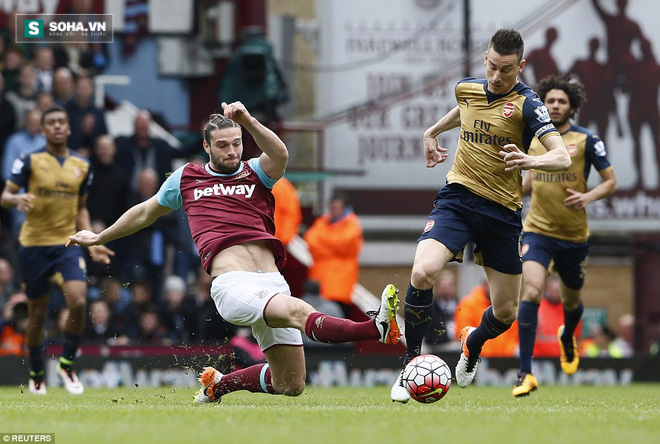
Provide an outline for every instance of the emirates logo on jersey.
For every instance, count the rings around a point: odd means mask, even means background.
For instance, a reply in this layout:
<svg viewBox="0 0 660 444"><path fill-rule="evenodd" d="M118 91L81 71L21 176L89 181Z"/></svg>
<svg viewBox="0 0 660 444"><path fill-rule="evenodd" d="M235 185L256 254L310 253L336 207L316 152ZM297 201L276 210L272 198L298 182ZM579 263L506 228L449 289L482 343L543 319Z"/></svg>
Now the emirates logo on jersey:
<svg viewBox="0 0 660 444"><path fill-rule="evenodd" d="M566 146L568 152L570 156L570 157L574 157L576 155L577 151L577 145L575 144L571 144Z"/></svg>
<svg viewBox="0 0 660 444"><path fill-rule="evenodd" d="M503 115L505 118L509 118L513 113L515 109L515 105L511 102L507 102L503 107Z"/></svg>

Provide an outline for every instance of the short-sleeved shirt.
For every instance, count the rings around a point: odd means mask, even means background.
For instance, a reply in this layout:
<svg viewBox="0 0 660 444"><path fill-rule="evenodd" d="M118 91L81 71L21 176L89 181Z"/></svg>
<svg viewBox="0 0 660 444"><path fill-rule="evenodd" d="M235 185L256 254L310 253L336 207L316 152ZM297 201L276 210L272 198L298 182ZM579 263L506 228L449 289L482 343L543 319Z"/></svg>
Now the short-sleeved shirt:
<svg viewBox="0 0 660 444"><path fill-rule="evenodd" d="M65 245L69 237L77 232L76 224L79 207L80 198L86 195L92 179L90 163L86 158L71 150L66 157L58 157L43 148L24 155L13 161L10 177L8 181L34 195L33 208L28 212L19 234L19 241L24 247Z"/></svg>
<svg viewBox="0 0 660 444"><path fill-rule="evenodd" d="M528 173L532 175L532 197L530 210L524 221L524 231L532 232L570 242L581 243L587 242L589 235L586 209L575 210L564 205L564 199L568 197L567 188L583 193L587 191L587 182L592 166L599 172L612 168L606 154L605 145L599 137L587 129L573 124L566 132L561 135L572 161L572 165L567 171L559 172L549 172L532 170ZM540 155L546 152L544 147L539 143L535 141L528 152L532 155Z"/></svg>
<svg viewBox="0 0 660 444"><path fill-rule="evenodd" d="M163 184L157 194L158 204L173 209L183 206L187 215L192 236L199 253L205 271L210 272L212 259L221 251L232 246L252 241L263 240L268 242L273 252L277 266L281 268L285 257L284 245L274 236L275 228L273 217L275 202L271 190L277 179L269 178L259 164L259 159L255 158L242 162L237 172L228 175L215 172L207 165L188 163L173 172Z"/></svg>
<svg viewBox="0 0 660 444"><path fill-rule="evenodd" d="M504 144L514 143L526 153L533 138L537 138L542 142L551 135L558 134L549 117L548 111L536 93L521 81L509 92L502 95L495 95L488 91L486 79L465 78L456 85L455 94L460 111L461 128L454 162L447 176L448 183L459 183L478 195L514 210L522 208L522 171L504 172L507 166L498 153Z"/></svg>

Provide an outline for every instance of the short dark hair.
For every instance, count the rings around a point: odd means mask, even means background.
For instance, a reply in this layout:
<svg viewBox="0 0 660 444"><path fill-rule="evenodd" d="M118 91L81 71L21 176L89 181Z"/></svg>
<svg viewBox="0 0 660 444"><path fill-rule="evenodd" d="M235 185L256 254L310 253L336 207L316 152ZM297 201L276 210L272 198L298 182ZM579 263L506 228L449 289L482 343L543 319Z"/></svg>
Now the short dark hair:
<svg viewBox="0 0 660 444"><path fill-rule="evenodd" d="M583 84L577 81L570 73L566 75L551 75L544 78L540 81L536 89L537 93L544 103L546 95L549 91L555 89L564 91L567 95L569 99L570 105L573 110L570 116L572 118L575 113L587 99Z"/></svg>
<svg viewBox="0 0 660 444"><path fill-rule="evenodd" d="M513 29L500 29L494 33L489 42L488 49L492 48L496 52L501 55L509 55L513 54L517 55L519 63L522 60L524 51L524 42L520 33Z"/></svg>
<svg viewBox="0 0 660 444"><path fill-rule="evenodd" d="M209 121L204 125L203 132L203 136L205 141L210 145L211 143L210 132L214 130L219 130L223 129L240 127L240 125L232 120L218 113L214 113L209 116Z"/></svg>
<svg viewBox="0 0 660 444"><path fill-rule="evenodd" d="M42 113L41 118L41 125L43 126L45 122L45 118L48 114L56 112L61 112L65 113L66 116L67 114L67 121L68 119L68 115L66 111L66 109L59 105L53 105L47 109Z"/></svg>

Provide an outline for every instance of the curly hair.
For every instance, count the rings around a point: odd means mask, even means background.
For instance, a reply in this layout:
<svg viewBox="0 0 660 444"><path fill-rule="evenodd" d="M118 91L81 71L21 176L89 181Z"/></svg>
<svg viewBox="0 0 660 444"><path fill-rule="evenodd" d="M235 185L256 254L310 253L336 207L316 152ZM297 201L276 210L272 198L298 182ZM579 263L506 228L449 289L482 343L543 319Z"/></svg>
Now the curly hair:
<svg viewBox="0 0 660 444"><path fill-rule="evenodd" d="M584 90L584 85L576 80L570 73L566 75L551 75L544 78L540 81L536 89L536 91L542 101L545 102L545 97L550 90L556 89L564 91L567 95L569 99L570 105L573 111L571 117L577 112L583 103L587 101L586 94Z"/></svg>

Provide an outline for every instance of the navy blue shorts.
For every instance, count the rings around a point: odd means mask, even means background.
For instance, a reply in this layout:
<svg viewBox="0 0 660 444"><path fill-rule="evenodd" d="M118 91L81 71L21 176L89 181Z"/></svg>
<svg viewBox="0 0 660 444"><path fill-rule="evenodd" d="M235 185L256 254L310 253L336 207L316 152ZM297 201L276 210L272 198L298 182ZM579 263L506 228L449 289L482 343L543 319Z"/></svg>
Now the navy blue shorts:
<svg viewBox="0 0 660 444"><path fill-rule="evenodd" d="M460 184L449 184L440 189L434 202L434 208L429 217L424 231L418 241L431 238L440 242L456 255L454 259L461 262L463 250L470 241L475 242L475 263L486 266L503 273L522 274L522 263L520 255L520 234L522 229L521 210L513 211L501 205L477 195Z"/></svg>
<svg viewBox="0 0 660 444"><path fill-rule="evenodd" d="M26 286L25 292L29 299L38 299L46 294L51 285L59 285L63 282L74 280L80 280L87 281L86 266L81 247L73 246L68 248L63 245L35 247L19 247L19 261L22 272L23 280Z"/></svg>
<svg viewBox="0 0 660 444"><path fill-rule="evenodd" d="M545 267L551 273L556 271L565 285L571 289L577 290L582 288L587 267L589 243L574 243L530 232L524 232L522 238L522 243L523 261L533 261L538 263Z"/></svg>

